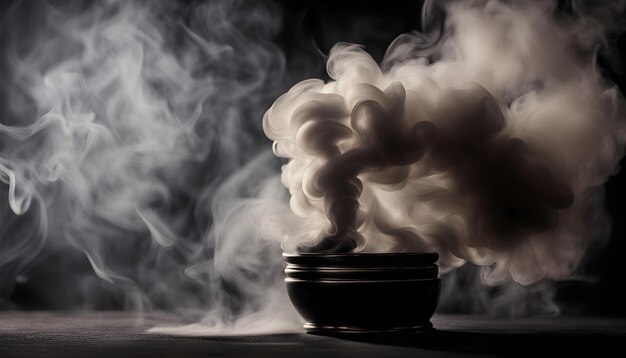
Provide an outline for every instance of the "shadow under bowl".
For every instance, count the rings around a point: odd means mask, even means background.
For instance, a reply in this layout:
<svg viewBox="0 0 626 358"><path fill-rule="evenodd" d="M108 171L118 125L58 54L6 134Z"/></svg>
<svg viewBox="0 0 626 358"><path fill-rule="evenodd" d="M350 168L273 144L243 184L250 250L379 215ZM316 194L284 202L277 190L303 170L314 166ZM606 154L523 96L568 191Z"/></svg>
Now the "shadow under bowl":
<svg viewBox="0 0 626 358"><path fill-rule="evenodd" d="M440 290L440 282L436 262L439 256L434 253L387 253L321 254L304 253L300 254L283 254L287 262L286 275L285 280L288 294L293 305L306 322L304 328L311 333L327 334L340 333L407 332L423 331L431 327L430 321L438 302Z"/></svg>

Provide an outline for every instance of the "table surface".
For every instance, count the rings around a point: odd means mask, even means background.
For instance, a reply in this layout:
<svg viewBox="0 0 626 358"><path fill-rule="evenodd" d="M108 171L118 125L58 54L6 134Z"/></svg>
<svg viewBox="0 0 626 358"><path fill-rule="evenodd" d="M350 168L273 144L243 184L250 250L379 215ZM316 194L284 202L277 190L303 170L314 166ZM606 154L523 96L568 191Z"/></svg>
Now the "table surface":
<svg viewBox="0 0 626 358"><path fill-rule="evenodd" d="M399 336L358 336L331 337L306 334L288 334L245 336L182 337L146 333L147 328L169 322L166 314L150 314L139 320L131 314L122 312L0 312L0 357L100 357L104 356L215 357L231 356L252 357L378 357L432 356L437 357L527 355L550 355L566 353L607 353L617 348L621 353L626 347L626 320L606 318L563 318L497 319L477 316L437 315L432 319L435 329L427 333Z"/></svg>

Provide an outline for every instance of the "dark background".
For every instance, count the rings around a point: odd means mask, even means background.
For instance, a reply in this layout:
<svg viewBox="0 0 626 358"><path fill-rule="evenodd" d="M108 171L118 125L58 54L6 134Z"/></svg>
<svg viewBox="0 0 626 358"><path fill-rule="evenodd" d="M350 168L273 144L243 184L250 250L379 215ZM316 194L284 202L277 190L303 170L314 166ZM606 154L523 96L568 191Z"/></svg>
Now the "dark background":
<svg viewBox="0 0 626 358"><path fill-rule="evenodd" d="M325 72L325 55L334 43L342 41L362 44L377 61L381 60L388 45L399 34L420 28L420 21L422 1L399 1L395 0L373 1L331 1L325 0L301 1L275 0L274 2L282 16L282 28L275 41L284 52L292 83L287 83L287 87L303 79L313 77L328 78ZM592 279L583 281L576 280L557 283L557 301L565 308L564 313L593 315L626 316L626 263L623 258L626 253L626 227L623 219L626 212L625 196L626 186L626 171L621 171L606 184L606 205L613 223L611 238L604 247L591 247L578 272ZM90 265L78 251L73 257L51 253L34 264L30 281L16 284L8 299L14 305L10 308L29 309L66 309L73 308L57 298L72 294L71 288L59 284L60 294L54 296L39 289L69 278L55 276L55 268L69 266L75 271L90 271ZM600 51L599 63L606 76L616 83L624 94L626 87L626 74L623 67L626 54L626 36L619 34L611 34L608 39L615 52ZM105 286L98 288L113 298L92 309L115 309L120 304ZM571 13L571 3L560 2L560 10L565 14ZM4 26L0 26L0 42L11 29ZM0 2L0 12L4 13L13 2ZM0 69L0 77L8 70L5 66Z"/></svg>

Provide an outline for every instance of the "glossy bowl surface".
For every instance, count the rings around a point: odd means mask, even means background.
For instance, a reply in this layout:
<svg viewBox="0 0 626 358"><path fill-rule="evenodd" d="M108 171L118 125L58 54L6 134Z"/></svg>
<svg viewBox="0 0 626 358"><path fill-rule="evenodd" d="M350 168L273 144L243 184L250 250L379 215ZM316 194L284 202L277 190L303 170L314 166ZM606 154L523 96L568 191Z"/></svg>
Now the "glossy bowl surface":
<svg viewBox="0 0 626 358"><path fill-rule="evenodd" d="M436 264L437 254L430 253L404 254L369 254L284 254L287 264L285 282L289 296L295 308L306 321L305 328L312 333L398 332L421 331L431 327L430 320L437 306L440 290L440 281Z"/></svg>

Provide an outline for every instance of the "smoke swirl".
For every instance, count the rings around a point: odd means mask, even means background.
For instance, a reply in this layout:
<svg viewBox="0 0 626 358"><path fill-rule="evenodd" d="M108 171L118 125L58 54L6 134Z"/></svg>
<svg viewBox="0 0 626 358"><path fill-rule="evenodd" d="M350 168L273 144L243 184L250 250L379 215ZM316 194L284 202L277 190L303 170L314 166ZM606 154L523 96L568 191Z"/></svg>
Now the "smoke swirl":
<svg viewBox="0 0 626 358"><path fill-rule="evenodd" d="M282 169L282 183L291 191L291 208L298 215L315 222L285 244L287 250L326 252L372 251L376 252L437 251L444 269L451 269L467 261L486 266L486 277L493 283L511 277L519 283L530 284L545 278L564 278L575 268L593 237L586 234L586 212L603 209L593 195L616 169L624 150L624 102L616 87L605 80L595 66L595 48L602 34L600 25L588 26L592 18L582 16L575 21L562 22L554 20L552 3L453 2L448 4L444 29L436 41L407 33L390 45L382 69L359 45L339 44L332 49L327 68L332 81L310 80L301 82L277 100L264 116L264 133L274 141L274 154L291 160Z"/></svg>

